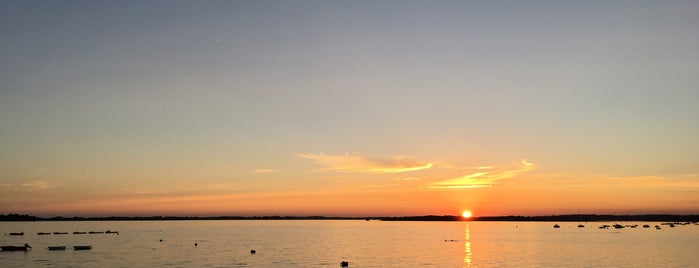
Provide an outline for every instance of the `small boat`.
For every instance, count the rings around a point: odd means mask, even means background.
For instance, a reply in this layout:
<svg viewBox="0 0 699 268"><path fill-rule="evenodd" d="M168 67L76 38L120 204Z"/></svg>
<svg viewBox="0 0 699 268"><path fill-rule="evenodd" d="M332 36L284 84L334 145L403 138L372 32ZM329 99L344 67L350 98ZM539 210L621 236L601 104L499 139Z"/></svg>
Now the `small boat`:
<svg viewBox="0 0 699 268"><path fill-rule="evenodd" d="M77 232L73 232L73 234L87 234L87 232L79 232L75 231Z"/></svg>
<svg viewBox="0 0 699 268"><path fill-rule="evenodd" d="M22 236L25 234L22 232L18 232L20 233L14 232L13 233L9 233L9 235L14 236Z"/></svg>
<svg viewBox="0 0 699 268"><path fill-rule="evenodd" d="M619 224L614 224L613 226L614 228L619 229L625 228L623 225Z"/></svg>
<svg viewBox="0 0 699 268"><path fill-rule="evenodd" d="M584 228L585 226L581 224L580 224L576 227L580 228Z"/></svg>
<svg viewBox="0 0 699 268"><path fill-rule="evenodd" d="M53 232L54 235L63 235L68 234L68 232Z"/></svg>
<svg viewBox="0 0 699 268"><path fill-rule="evenodd" d="M119 232L117 231L112 231L108 230L104 233L109 234L119 234Z"/></svg>
<svg viewBox="0 0 699 268"><path fill-rule="evenodd" d="M560 225L556 224L552 227L555 228L560 228Z"/></svg>
<svg viewBox="0 0 699 268"><path fill-rule="evenodd" d="M49 245L48 250L65 250L66 248L66 246L50 246Z"/></svg>
<svg viewBox="0 0 699 268"><path fill-rule="evenodd" d="M32 247L27 244L23 245L25 246L0 246L0 249L3 251L26 251Z"/></svg>
<svg viewBox="0 0 699 268"><path fill-rule="evenodd" d="M38 232L37 235L49 235L52 233L48 232Z"/></svg>
<svg viewBox="0 0 699 268"><path fill-rule="evenodd" d="M83 246L73 246L74 250L91 250L92 248L93 247L89 245L85 245Z"/></svg>
<svg viewBox="0 0 699 268"><path fill-rule="evenodd" d="M645 224L644 226L643 224L643 228L650 228L650 225Z"/></svg>
<svg viewBox="0 0 699 268"><path fill-rule="evenodd" d="M95 231L90 231L89 234L102 234L105 232Z"/></svg>

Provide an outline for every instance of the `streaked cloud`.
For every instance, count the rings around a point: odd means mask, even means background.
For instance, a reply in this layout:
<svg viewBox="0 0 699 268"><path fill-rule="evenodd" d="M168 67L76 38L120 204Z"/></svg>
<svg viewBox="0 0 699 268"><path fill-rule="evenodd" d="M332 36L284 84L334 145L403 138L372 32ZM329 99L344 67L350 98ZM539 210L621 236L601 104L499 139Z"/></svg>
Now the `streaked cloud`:
<svg viewBox="0 0 699 268"><path fill-rule="evenodd" d="M160 193L160 192L148 190L142 190L144 191L139 191L134 194L141 195L149 195L156 194Z"/></svg>
<svg viewBox="0 0 699 268"><path fill-rule="evenodd" d="M273 173L278 171L274 169L269 169L259 168L251 171L253 172L251 173Z"/></svg>
<svg viewBox="0 0 699 268"><path fill-rule="evenodd" d="M46 189L54 187L47 182L48 181L42 180L36 180L28 183L21 184L22 187L26 187L36 189Z"/></svg>
<svg viewBox="0 0 699 268"><path fill-rule="evenodd" d="M686 189L699 187L699 174L682 174L684 175L666 176L643 176L621 177L606 177L601 183L607 184L620 185L626 187L640 187L663 188L686 188Z"/></svg>
<svg viewBox="0 0 699 268"><path fill-rule="evenodd" d="M493 166L485 166L474 168L475 172L458 177L436 182L428 188L443 189L458 189L481 188L486 188L495 186L498 182L498 181L516 176L522 173L530 171L534 169L535 165L527 160L523 160L518 163L498 168Z"/></svg>
<svg viewBox="0 0 699 268"><path fill-rule="evenodd" d="M433 167L433 163L423 162L417 161L407 156L401 155L390 158L366 158L361 156L345 154L346 155L329 155L322 153L317 154L308 153L304 154L296 154L297 157L312 160L321 165L326 166L323 171L358 172L383 173L396 173L414 171L428 169Z"/></svg>

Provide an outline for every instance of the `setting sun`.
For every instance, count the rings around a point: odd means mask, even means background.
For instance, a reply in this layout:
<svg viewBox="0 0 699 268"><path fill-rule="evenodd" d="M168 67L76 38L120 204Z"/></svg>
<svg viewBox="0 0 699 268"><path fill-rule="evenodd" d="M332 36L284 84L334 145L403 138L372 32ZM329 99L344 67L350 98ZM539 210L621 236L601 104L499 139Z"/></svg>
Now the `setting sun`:
<svg viewBox="0 0 699 268"><path fill-rule="evenodd" d="M462 217L467 218L471 218L472 216L472 212L467 210L468 211L463 211L462 213Z"/></svg>

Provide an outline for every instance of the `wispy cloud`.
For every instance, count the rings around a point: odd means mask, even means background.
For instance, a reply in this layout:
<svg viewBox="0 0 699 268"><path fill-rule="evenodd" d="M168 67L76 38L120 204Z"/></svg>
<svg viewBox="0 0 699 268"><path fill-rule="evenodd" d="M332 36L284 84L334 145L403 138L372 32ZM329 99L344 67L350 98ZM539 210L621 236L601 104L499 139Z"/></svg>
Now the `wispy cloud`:
<svg viewBox="0 0 699 268"><path fill-rule="evenodd" d="M270 173L277 172L277 170L273 169L269 169L259 168L251 171L253 172L251 173Z"/></svg>
<svg viewBox="0 0 699 268"><path fill-rule="evenodd" d="M501 180L513 177L522 173L530 171L534 169L535 165L527 160L523 160L516 164L502 167L485 166L474 168L475 172L458 177L437 182L428 188L462 189L475 188L485 188L494 186Z"/></svg>
<svg viewBox="0 0 699 268"><path fill-rule="evenodd" d="M361 156L345 154L346 155L329 155L322 153L317 154L307 153L305 154L296 154L297 157L312 160L318 164L326 166L323 170L328 171L355 172L388 173L396 173L428 169L432 167L434 163L419 162L407 156L401 155L390 158L366 158Z"/></svg>
<svg viewBox="0 0 699 268"><path fill-rule="evenodd" d="M622 177L607 177L601 182L608 185L621 185L625 187L637 187L670 188L674 187L687 188L694 188L699 187L699 174L685 174L681 175L677 175L668 177L662 176L644 176Z"/></svg>
<svg viewBox="0 0 699 268"><path fill-rule="evenodd" d="M54 187L47 182L48 181L42 180L36 180L28 183L21 184L22 187L26 187L36 189L46 189Z"/></svg>

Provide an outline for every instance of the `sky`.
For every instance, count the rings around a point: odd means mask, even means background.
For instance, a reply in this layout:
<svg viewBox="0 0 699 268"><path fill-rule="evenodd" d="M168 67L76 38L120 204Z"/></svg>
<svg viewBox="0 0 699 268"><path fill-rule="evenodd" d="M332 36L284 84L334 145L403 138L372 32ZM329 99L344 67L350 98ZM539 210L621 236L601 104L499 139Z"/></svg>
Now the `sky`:
<svg viewBox="0 0 699 268"><path fill-rule="evenodd" d="M699 1L28 1L0 1L0 212L52 216L158 215L314 215L341 216L456 215L470 209L475 216L500 215L699 213Z"/></svg>

